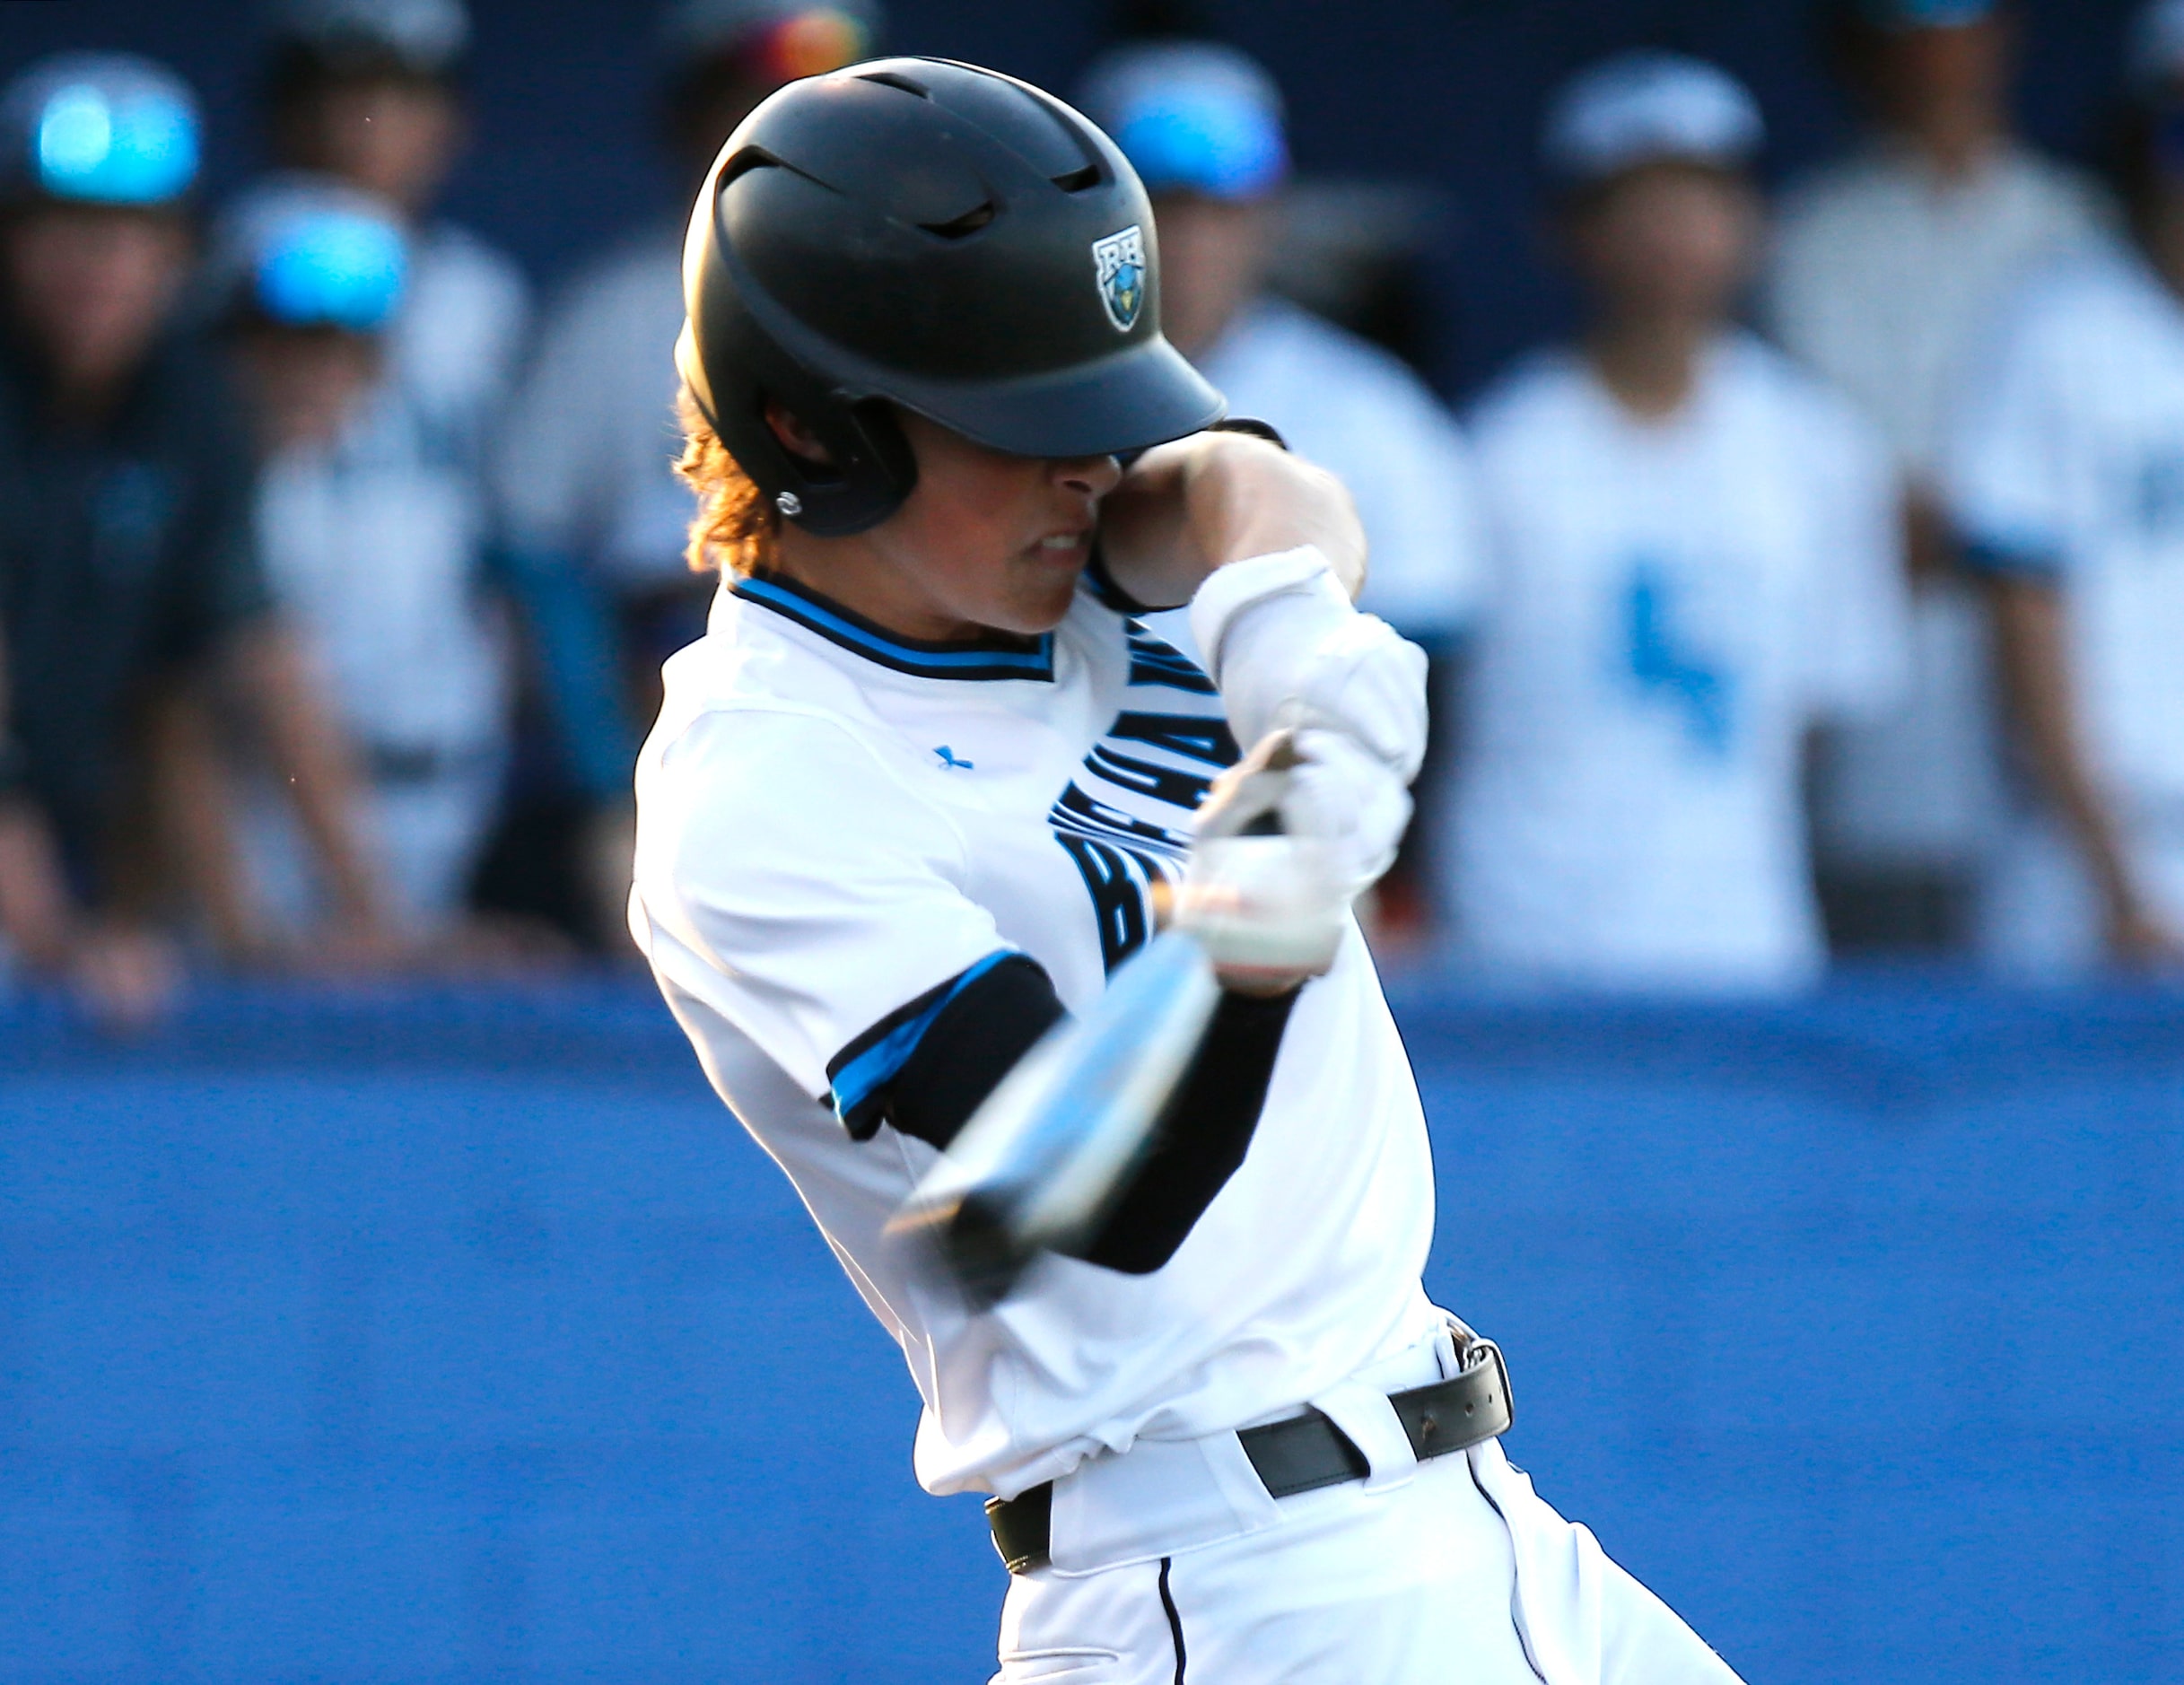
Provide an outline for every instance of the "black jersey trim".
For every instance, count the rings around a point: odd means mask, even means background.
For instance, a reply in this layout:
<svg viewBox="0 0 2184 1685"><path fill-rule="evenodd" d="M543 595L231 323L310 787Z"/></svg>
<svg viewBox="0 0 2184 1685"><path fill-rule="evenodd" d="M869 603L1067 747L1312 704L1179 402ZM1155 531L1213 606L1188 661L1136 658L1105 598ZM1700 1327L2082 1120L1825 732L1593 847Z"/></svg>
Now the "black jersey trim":
<svg viewBox="0 0 2184 1685"><path fill-rule="evenodd" d="M903 638L799 583L776 575L740 577L729 587L733 595L779 614L817 636L884 667L915 677L955 680L1024 680L1048 682L1053 677L1053 638L1051 633L1034 639L992 631L960 642L937 642Z"/></svg>

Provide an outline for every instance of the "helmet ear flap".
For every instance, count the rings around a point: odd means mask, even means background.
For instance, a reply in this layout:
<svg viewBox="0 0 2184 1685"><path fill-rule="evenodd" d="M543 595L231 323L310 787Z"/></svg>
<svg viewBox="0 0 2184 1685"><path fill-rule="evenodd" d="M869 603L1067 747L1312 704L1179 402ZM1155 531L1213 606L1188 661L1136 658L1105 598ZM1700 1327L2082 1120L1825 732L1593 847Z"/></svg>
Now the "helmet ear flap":
<svg viewBox="0 0 2184 1685"><path fill-rule="evenodd" d="M715 381L698 354L694 325L685 327L677 358L691 394L727 449L781 514L817 537L843 537L870 528L895 511L917 484L917 462L890 403L879 398L848 403L762 338L747 333L738 341L745 356L718 371L727 378ZM812 435L826 452L826 461L802 456L784 447L765 415L770 403L789 411Z"/></svg>
<svg viewBox="0 0 2184 1685"><path fill-rule="evenodd" d="M891 404L883 399L869 399L850 405L831 404L818 410L818 421L805 421L831 459L822 462L788 451L773 440L781 458L782 488L773 500L784 516L818 537L843 537L866 530L890 517L905 501L917 482L917 462ZM784 498L793 499L800 507L791 510Z"/></svg>

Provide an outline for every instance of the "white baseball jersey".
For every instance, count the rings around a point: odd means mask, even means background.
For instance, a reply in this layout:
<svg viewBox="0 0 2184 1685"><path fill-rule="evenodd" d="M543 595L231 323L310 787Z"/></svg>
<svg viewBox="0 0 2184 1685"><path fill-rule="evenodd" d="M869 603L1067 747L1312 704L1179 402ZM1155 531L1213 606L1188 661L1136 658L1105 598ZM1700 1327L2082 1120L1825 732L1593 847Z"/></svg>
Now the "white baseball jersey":
<svg viewBox="0 0 2184 1685"><path fill-rule="evenodd" d="M2054 578L2066 604L2071 662L2084 747L2097 779L2112 796L2145 878L2172 921L2184 920L2184 305L2136 254L2116 249L2055 266L2022 290L1967 389L1945 468L1952 510L1979 563ZM2097 946L2094 905L2051 874L2039 900L2067 899L2079 909L2074 950ZM2031 836L2013 841L2039 852Z"/></svg>
<svg viewBox="0 0 2184 1685"><path fill-rule="evenodd" d="M2014 285L2043 261L2100 240L2111 213L2097 189L2082 176L2021 148L2004 149L1967 180L1948 181L1909 147L1876 145L1806 183L1789 196L1779 222L1769 287L1769 323L1784 345L1855 402L1880 429L1908 476L1930 487L1938 467L1950 408L1976 342ZM2002 803L1992 723L1994 706L1983 615L1972 592L1946 581L1922 586L1914 607L1912 682L1886 716L1842 736L1816 818L1821 842L1833 858L1866 868L1956 868L1977 854L1997 821Z"/></svg>
<svg viewBox="0 0 2184 1685"><path fill-rule="evenodd" d="M1432 1224L1431 1166L1419 1096L1367 953L1353 926L1332 974L1306 985L1291 1016L1249 1155L1164 1268L1137 1276L1049 1256L997 1311L975 1315L922 1253L884 1242L880 1232L936 1155L888 1124L856 1141L842 1119L903 1068L953 984L1008 954L1035 959L1070 1010L1084 1010L1150 929L1149 887L1183 860L1192 812L1235 751L1213 687L1190 661L1086 589L1053 634L930 647L899 639L799 588L768 578L723 588L705 637L666 664L666 705L641 758L633 930L715 1087L791 1178L869 1306L902 1345L924 1404L915 1468L929 1490L1015 1493L1138 1440L1192 1439L1271 1416L1433 1334L1437 1321L1419 1284Z"/></svg>
<svg viewBox="0 0 2184 1685"><path fill-rule="evenodd" d="M1807 867L1799 781L1802 738L1811 724L1883 704L1900 678L1903 616L1893 485L1880 446L1847 407L1752 337L1734 334L1709 350L1695 395L1678 416L1651 423L1625 411L1574 353L1538 356L1485 400L1473 428L1494 549L1455 781L1450 893L1471 956L1499 979L1638 988L1776 988L1808 981L1824 962Z"/></svg>
<svg viewBox="0 0 2184 1685"><path fill-rule="evenodd" d="M1907 469L1924 477L1937 471L1947 437L1952 397L1974 348L1998 305L2029 272L2058 254L2101 240L2112 217L2098 189L2078 174L2022 149L2007 149L1967 180L1949 182L1908 147L1874 147L1793 190L1781 213L1769 283L1769 323L1787 346L1865 411Z"/></svg>
<svg viewBox="0 0 2184 1685"><path fill-rule="evenodd" d="M403 392L387 383L328 449L287 453L269 462L261 478L255 524L269 583L366 772L362 829L398 919L428 929L458 908L497 797L511 703L511 660L503 622L484 593L485 511L473 474ZM309 859L284 801L259 800L251 811L246 841L277 912L300 924L310 916Z"/></svg>
<svg viewBox="0 0 2184 1685"><path fill-rule="evenodd" d="M513 261L458 226L442 223L415 230L406 299L390 334L390 357L396 379L424 418L447 432L472 453L482 450L508 397L530 319L529 287Z"/></svg>
<svg viewBox="0 0 2184 1685"><path fill-rule="evenodd" d="M1199 363L1207 378L1228 397L1231 414L1262 420L1276 427L1298 454L1334 473L1352 493L1368 541L1371 576L1359 605L1412 637L1429 638L1462 631L1474 614L1482 581L1482 548L1472 456L1459 425L1420 379L1390 354L1287 301L1266 296L1250 305Z"/></svg>
<svg viewBox="0 0 2184 1685"><path fill-rule="evenodd" d="M680 226L634 242L578 280L553 313L512 407L495 467L500 502L517 542L581 556L617 589L631 591L689 584L683 552L695 499L672 471L682 441L674 405L680 383L672 355L684 319L681 272Z"/></svg>

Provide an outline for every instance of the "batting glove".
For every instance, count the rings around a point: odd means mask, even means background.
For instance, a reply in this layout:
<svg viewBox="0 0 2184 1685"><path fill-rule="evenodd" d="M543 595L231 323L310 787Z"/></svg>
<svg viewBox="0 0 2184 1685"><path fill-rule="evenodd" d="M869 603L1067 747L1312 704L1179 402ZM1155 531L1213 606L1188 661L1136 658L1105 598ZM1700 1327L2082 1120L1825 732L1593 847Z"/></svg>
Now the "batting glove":
<svg viewBox="0 0 2184 1685"><path fill-rule="evenodd" d="M1227 984L1284 988L1331 968L1348 928L1351 904L1388 869L1411 812L1409 793L1394 773L1342 732L1317 729L1271 734L1241 764L1224 774L1200 811L1192 860L1174 903L1174 923L1197 936Z"/></svg>

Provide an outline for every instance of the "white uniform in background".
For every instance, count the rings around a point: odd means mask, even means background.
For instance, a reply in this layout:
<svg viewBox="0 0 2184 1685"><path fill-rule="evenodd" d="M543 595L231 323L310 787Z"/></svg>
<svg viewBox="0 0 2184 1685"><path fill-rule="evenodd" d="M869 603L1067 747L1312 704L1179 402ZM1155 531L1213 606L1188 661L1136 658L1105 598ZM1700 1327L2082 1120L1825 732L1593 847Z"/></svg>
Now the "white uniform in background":
<svg viewBox="0 0 2184 1685"><path fill-rule="evenodd" d="M267 465L259 491L257 532L269 582L358 756L365 787L362 832L399 924L423 934L457 915L498 801L511 701L507 631L483 591L481 556L486 536L485 511L471 469L391 386L382 387L330 450L287 454ZM276 915L299 927L310 921L317 897L287 802L264 799L249 804L245 841Z"/></svg>
<svg viewBox="0 0 2184 1685"><path fill-rule="evenodd" d="M632 245L577 280L553 310L511 411L495 463L498 500L515 544L582 558L616 594L638 594L689 582L683 554L695 500L671 470L682 443L674 402L680 385L672 357L683 319L680 230L668 229Z"/></svg>
<svg viewBox="0 0 2184 1685"><path fill-rule="evenodd" d="M2184 306L2135 252L2118 249L2057 265L2025 287L1969 383L1948 457L1946 484L1953 513L1982 564L2052 576L2066 607L2070 663L2086 755L2120 818L2127 851L2159 917L2184 930ZM1979 933L1987 956L2013 969L2050 975L2093 970L2103 959L2102 911L2079 857L2056 817L2026 793L2019 801L1984 877Z"/></svg>
<svg viewBox="0 0 2184 1685"><path fill-rule="evenodd" d="M408 396L425 423L459 442L473 460L482 462L514 380L530 325L529 285L513 261L458 226L442 223L420 227L412 236L406 297L389 335L390 371L395 383Z"/></svg>
<svg viewBox="0 0 2184 1685"><path fill-rule="evenodd" d="M1231 414L1269 422L1298 454L1332 471L1350 490L1367 534L1371 576L1360 605L1414 639L1444 638L1464 629L1475 611L1484 570L1474 471L1468 445L1456 422L1420 380L1391 354L1285 301L1265 296L1252 303L1199 363L1202 372L1229 400Z"/></svg>
<svg viewBox="0 0 2184 1685"><path fill-rule="evenodd" d="M1015 1495L1053 1480L1052 1566L1010 1576L999 1681L1082 1678L1115 1685L1286 1678L1339 1645L1344 1680L1436 1685L1457 1673L1481 1685L1700 1685L1734 1677L1666 1610L1537 1497L1493 1442L1420 1463L1383 1395L1443 1378L1454 1349L1419 1280L1433 1225L1433 1167L1407 1056L1354 923L1331 975L1306 984L1290 1016L1249 1153L1163 1267L1138 1276L1048 1255L997 1310L974 1312L922 1250L887 1244L881 1232L936 1154L878 1118L859 1139L844 1124L907 1064L946 1002L1003 955L1035 959L1069 1008L1083 1010L1150 926L1150 884L1177 870L1208 780L1236 754L1214 687L1182 655L1085 590L1055 633L945 647L905 643L776 578L721 592L706 637L667 663L665 711L641 758L633 931L718 1092L789 1175L871 1310L902 1347L923 1404L914 1464L928 1490ZM1371 1464L1369 1477L1280 1501L1267 1496L1234 1429L1295 1413L1310 1399L1342 1423Z"/></svg>
<svg viewBox="0 0 2184 1685"><path fill-rule="evenodd" d="M2100 239L2110 218L2100 192L2078 175L2022 149L2006 150L1970 181L1949 184L1909 148L1877 147L1824 173L1789 196L1778 223L1769 296L1771 327L1786 347L1858 405L1882 430L1908 480L1935 489L1949 405L1977 338L2019 279L2055 253ZM1865 729L1844 734L1815 821L1825 855L1851 869L1968 870L1983 849L2001 810L1992 681L1983 608L1961 583L1923 586L1914 599L1912 679L1899 705Z"/></svg>
<svg viewBox="0 0 2184 1685"><path fill-rule="evenodd" d="M1826 959L1808 869L1799 769L1808 727L1885 706L1900 683L1905 637L1894 482L1879 443L1847 406L1753 338L1734 334L1709 351L1694 397L1676 417L1648 423L1626 412L1574 353L1545 354L1524 366L1483 402L1472 426L1493 551L1491 576L1476 634L1453 797L1450 895L1470 960L1498 982L1646 990L1783 990L1812 982Z"/></svg>

